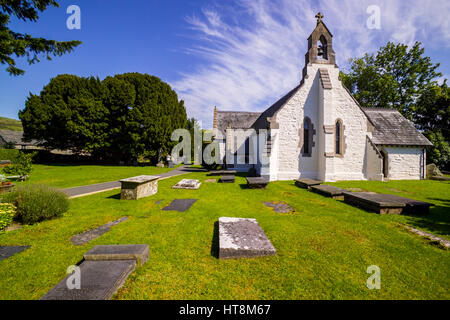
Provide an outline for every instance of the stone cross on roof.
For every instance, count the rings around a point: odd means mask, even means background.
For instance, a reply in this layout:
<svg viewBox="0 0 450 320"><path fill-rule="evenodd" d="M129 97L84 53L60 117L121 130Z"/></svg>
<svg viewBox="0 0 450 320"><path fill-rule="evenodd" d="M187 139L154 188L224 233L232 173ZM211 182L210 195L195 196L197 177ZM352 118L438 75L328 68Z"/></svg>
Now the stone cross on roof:
<svg viewBox="0 0 450 320"><path fill-rule="evenodd" d="M322 22L323 17L324 17L322 13L320 12L315 16L317 19L317 23L318 25L321 21Z"/></svg>

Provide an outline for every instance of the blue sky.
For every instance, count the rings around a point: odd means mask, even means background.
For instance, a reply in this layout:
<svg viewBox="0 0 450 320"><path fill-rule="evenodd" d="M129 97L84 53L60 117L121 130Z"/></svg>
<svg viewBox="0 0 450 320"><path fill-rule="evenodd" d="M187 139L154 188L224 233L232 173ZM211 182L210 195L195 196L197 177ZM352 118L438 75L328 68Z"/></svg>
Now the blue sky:
<svg viewBox="0 0 450 320"><path fill-rule="evenodd" d="M130 1L108 0L59 0L60 8L51 8L43 13L37 23L24 23L14 20L9 26L16 31L58 40L80 40L84 43L70 54L47 61L43 57L41 63L30 66L23 60L18 60L18 66L26 69L26 75L17 77L8 76L4 65L0 65L0 115L16 119L30 92L38 94L51 78L63 73L104 78L109 75L127 72L140 72L157 76L171 85L185 102L189 116L199 119L205 128L211 128L214 105L222 110L261 111L299 83L303 66L307 38L315 26L315 14L320 10L325 16L324 20L334 36L333 43L339 67L346 69L348 58L359 56L366 52L374 52L389 41L411 44L416 40L423 42L428 56L441 64L440 70L446 79L450 73L450 0L279 0L224 0L220 1L186 0L136 0ZM77 4L81 10L81 30L68 30L66 26L67 6ZM381 29L369 29L365 24L370 15L366 11L370 5L379 5L381 16Z"/></svg>

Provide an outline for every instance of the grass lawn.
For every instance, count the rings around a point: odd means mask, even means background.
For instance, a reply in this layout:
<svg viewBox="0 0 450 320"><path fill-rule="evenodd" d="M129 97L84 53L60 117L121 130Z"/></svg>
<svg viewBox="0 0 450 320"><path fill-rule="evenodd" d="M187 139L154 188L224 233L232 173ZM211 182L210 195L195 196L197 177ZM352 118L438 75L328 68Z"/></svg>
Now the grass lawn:
<svg viewBox="0 0 450 320"><path fill-rule="evenodd" d="M172 170L168 168L146 167L122 166L110 166L88 165L62 165L33 165L33 170L29 178L26 183L40 183L49 185L60 188L67 188L80 186L98 183L114 181L130 177L141 175L150 175L159 174Z"/></svg>
<svg viewBox="0 0 450 320"><path fill-rule="evenodd" d="M240 187L245 183L245 178L237 177L235 184L203 183L199 190L174 190L170 188L182 177L176 177L159 182L159 192L154 196L136 201L120 201L117 190L71 200L71 209L64 217L0 235L0 245L33 245L30 249L0 262L0 299L39 299L64 277L67 267L80 262L83 254L97 244L148 244L150 248L150 259L144 267L137 268L114 298L119 299L450 299L450 252L438 248L399 227L399 223L408 223L449 237L450 192L448 183L435 181L418 181L381 183L373 182L342 182L337 185L359 187L368 190L398 194L435 202L437 206L428 217L393 216L370 213L298 188L291 182L272 182L266 190L251 190ZM256 218L277 250L277 256L255 259L221 261L217 259L217 238L214 224L223 216L232 217ZM117 219L129 215L129 220L113 227L111 231L83 246L75 247L68 240L74 235ZM176 198L200 199L185 213L160 211ZM381 290L370 290L366 288L367 268L372 265L381 267ZM296 208L294 214L279 214L264 206L263 201L282 201ZM204 180L208 178L205 173L194 173L183 177Z"/></svg>

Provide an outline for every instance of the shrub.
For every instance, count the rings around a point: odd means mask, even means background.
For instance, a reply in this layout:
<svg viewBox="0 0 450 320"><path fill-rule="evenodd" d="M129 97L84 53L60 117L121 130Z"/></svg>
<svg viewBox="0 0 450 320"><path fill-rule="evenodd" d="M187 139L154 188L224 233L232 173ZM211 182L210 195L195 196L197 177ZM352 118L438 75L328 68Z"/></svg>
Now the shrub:
<svg viewBox="0 0 450 320"><path fill-rule="evenodd" d="M32 160L35 154L36 153L26 153L20 152L15 160L14 160L12 165L4 168L3 172L9 175L16 175L25 176L30 174L32 170Z"/></svg>
<svg viewBox="0 0 450 320"><path fill-rule="evenodd" d="M19 150L13 149L0 149L0 160L6 160L15 161L17 158L19 154Z"/></svg>
<svg viewBox="0 0 450 320"><path fill-rule="evenodd" d="M69 209L69 201L67 195L60 191L52 187L45 185L36 185L27 184L18 186L12 191L3 196L3 202L14 204L17 208L17 217L23 224L31 224L61 216L65 212Z"/></svg>
<svg viewBox="0 0 450 320"><path fill-rule="evenodd" d="M13 219L16 214L16 207L13 205L9 203L0 203L0 233L10 225Z"/></svg>

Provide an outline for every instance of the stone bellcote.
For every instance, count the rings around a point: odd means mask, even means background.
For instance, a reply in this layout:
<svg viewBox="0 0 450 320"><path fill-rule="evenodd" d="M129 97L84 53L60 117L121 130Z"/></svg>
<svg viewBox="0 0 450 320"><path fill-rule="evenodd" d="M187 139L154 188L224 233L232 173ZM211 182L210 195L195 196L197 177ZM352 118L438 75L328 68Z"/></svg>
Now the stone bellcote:
<svg viewBox="0 0 450 320"><path fill-rule="evenodd" d="M333 36L322 20L323 16L320 12L316 15L317 21L317 26L308 39L308 50L305 56L305 66L303 70L303 77L307 76L306 75L307 65L312 63L321 64L328 64L335 65L335 53L333 49L332 42L332 38Z"/></svg>

